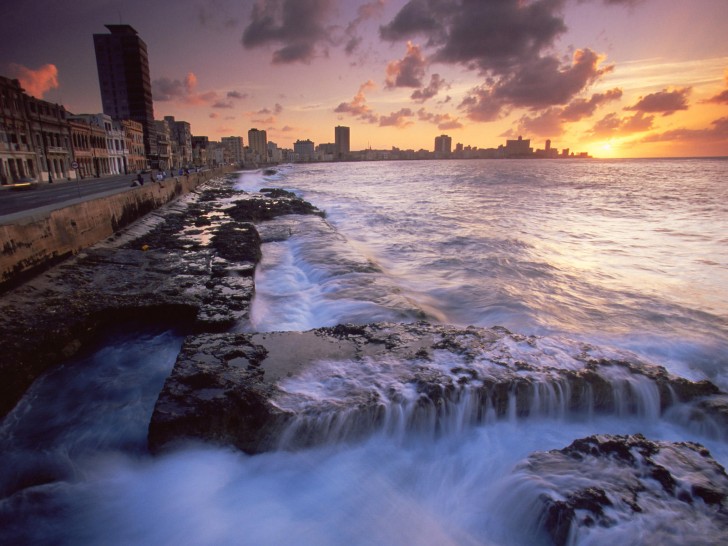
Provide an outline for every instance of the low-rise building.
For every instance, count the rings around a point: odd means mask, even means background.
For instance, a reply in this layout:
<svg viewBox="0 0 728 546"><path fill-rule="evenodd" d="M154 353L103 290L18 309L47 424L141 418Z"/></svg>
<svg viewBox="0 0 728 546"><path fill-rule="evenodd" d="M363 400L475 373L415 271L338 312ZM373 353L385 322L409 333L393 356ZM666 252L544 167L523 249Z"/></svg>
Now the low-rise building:
<svg viewBox="0 0 728 546"><path fill-rule="evenodd" d="M171 168L176 170L190 166L193 162L192 138L191 125L185 121L178 121L172 116L165 116L164 120L167 122L170 131L171 153Z"/></svg>
<svg viewBox="0 0 728 546"><path fill-rule="evenodd" d="M267 142L268 156L268 161L272 163L281 163L283 160L283 152L278 146L275 142L270 141Z"/></svg>
<svg viewBox="0 0 728 546"><path fill-rule="evenodd" d="M101 114L70 114L68 117L69 121L84 122L90 126L90 145L91 151L92 169L88 176L102 177L114 174L118 174L118 167L116 163L112 164L112 149L114 148L112 132L112 121L109 115ZM115 161L119 156L114 152Z"/></svg>
<svg viewBox="0 0 728 546"><path fill-rule="evenodd" d="M237 136L231 136L229 137L222 137L221 143L225 151L224 161L228 164L234 164L240 166L244 163L244 152L243 137Z"/></svg>
<svg viewBox="0 0 728 546"><path fill-rule="evenodd" d="M156 133L157 153L155 157L151 158L151 168L166 171L171 168L172 152L172 148L170 134L170 127L166 121L155 120L154 125L155 131Z"/></svg>
<svg viewBox="0 0 728 546"><path fill-rule="evenodd" d="M208 157L207 156L207 149L209 145L209 138L206 136L191 136L193 164L198 167L207 166Z"/></svg>
<svg viewBox="0 0 728 546"><path fill-rule="evenodd" d="M314 144L311 140L307 139L308 140L297 140L294 144L294 153L297 161L304 162L309 162L315 159L315 155Z"/></svg>
<svg viewBox="0 0 728 546"><path fill-rule="evenodd" d="M13 183L26 179L45 181L69 177L72 163L72 150L69 125L66 118L66 112L63 106L32 97L24 92L18 80L0 77L0 183L5 184Z"/></svg>

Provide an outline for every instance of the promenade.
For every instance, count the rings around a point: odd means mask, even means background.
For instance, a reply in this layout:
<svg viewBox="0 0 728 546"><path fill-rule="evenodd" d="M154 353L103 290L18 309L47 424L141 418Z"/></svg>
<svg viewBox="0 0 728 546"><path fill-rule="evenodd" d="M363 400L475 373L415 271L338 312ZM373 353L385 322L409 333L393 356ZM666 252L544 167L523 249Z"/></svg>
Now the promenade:
<svg viewBox="0 0 728 546"><path fill-rule="evenodd" d="M42 209L47 212L87 200L122 192L132 189L131 182L137 178L135 174L115 175L99 178L87 178L79 180L71 180L61 179L52 183L42 182L22 190L15 189L11 186L0 186L0 224L7 224L12 223L26 216L30 211L39 212L35 209ZM145 185L151 183L149 173L143 175Z"/></svg>
<svg viewBox="0 0 728 546"><path fill-rule="evenodd" d="M8 210L14 211L0 216L0 242L2 249L0 256L0 290L6 289L111 235L150 212L191 191L203 182L231 171L233 167L221 167L153 182L147 181L142 185L132 185L133 176L115 177L89 182L87 186L79 182L67 182L41 185L22 191L5 190L0 195L0 202L8 198Z"/></svg>

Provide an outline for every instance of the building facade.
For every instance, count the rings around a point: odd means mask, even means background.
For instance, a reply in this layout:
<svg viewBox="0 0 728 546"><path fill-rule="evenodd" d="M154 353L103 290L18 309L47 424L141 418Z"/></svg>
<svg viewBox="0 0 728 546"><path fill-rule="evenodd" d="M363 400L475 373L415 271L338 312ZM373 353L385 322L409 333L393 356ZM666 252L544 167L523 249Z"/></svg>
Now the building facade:
<svg viewBox="0 0 728 546"><path fill-rule="evenodd" d="M63 106L39 99L26 94L17 80L0 77L0 184L9 184L28 179L51 182L63 178L70 178L73 156L70 127L67 120L67 113Z"/></svg>
<svg viewBox="0 0 728 546"><path fill-rule="evenodd" d="M26 113L34 147L38 155L39 179L45 181L50 181L70 178L73 154L70 138L70 129L67 119L67 113L64 107L26 95L25 97Z"/></svg>
<svg viewBox="0 0 728 546"><path fill-rule="evenodd" d="M109 149L110 166L111 174L128 174L128 153L124 131L120 121L109 120L110 129L107 129L107 145Z"/></svg>
<svg viewBox="0 0 728 546"><path fill-rule="evenodd" d="M37 155L32 143L24 106L24 93L18 81L0 76L0 112L2 116L0 120L0 183L3 185L15 183L24 178L37 178L38 172Z"/></svg>
<svg viewBox="0 0 728 546"><path fill-rule="evenodd" d="M312 161L315 157L314 143L310 140L297 140L294 144L294 152L297 161L304 162L308 162Z"/></svg>
<svg viewBox="0 0 728 546"><path fill-rule="evenodd" d="M145 155L143 136L143 127L141 123L130 120L122 120L120 123L122 127L126 144L127 154L127 168L129 172L137 173L148 168L148 164Z"/></svg>
<svg viewBox="0 0 728 546"><path fill-rule="evenodd" d="M221 143L225 151L225 155L224 159L225 163L241 166L244 161L244 150L243 137L237 136L221 137Z"/></svg>
<svg viewBox="0 0 728 546"><path fill-rule="evenodd" d="M152 94L147 47L134 28L129 25L110 25L105 25L110 33L93 35L103 112L117 120L131 119L142 124L144 132L145 155L150 158L157 156Z"/></svg>
<svg viewBox="0 0 728 546"><path fill-rule="evenodd" d="M118 173L118 160L123 160L123 154L117 154L114 148L111 116L101 114L79 114L69 115L68 118L79 138L85 130L81 128L84 123L89 129L88 139L91 161L91 168L89 172L86 164L82 170L82 164L77 158L81 176L100 177ZM74 155L83 160L87 160L89 149L78 150L74 148Z"/></svg>
<svg viewBox="0 0 728 546"><path fill-rule="evenodd" d="M151 158L151 168L166 171L170 169L172 164L172 145L171 141L170 128L167 122L157 120L155 123L155 127L157 146L157 155Z"/></svg>
<svg viewBox="0 0 728 546"><path fill-rule="evenodd" d="M275 142L270 141L267 143L268 155L268 161L274 163L281 163L283 160L283 152L278 146Z"/></svg>
<svg viewBox="0 0 728 546"><path fill-rule="evenodd" d="M171 166L174 170L185 168L193 164L192 141L191 125L185 121L178 121L172 116L165 116L164 119L169 127L172 151Z"/></svg>
<svg viewBox="0 0 728 546"><path fill-rule="evenodd" d="M76 176L80 179L86 178L94 176L94 170L91 140L92 136L90 124L84 120L76 118L70 118L69 123L74 161L77 163Z"/></svg>
<svg viewBox="0 0 728 546"><path fill-rule="evenodd" d="M206 136L192 136L192 142L193 164L198 167L206 166L208 161L208 156L209 138Z"/></svg>

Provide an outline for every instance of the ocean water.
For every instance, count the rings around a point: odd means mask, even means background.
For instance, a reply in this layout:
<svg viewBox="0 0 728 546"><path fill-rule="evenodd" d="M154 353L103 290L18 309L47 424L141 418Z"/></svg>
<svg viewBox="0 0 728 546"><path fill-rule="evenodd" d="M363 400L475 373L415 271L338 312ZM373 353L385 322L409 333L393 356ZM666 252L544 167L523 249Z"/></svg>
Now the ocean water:
<svg viewBox="0 0 728 546"><path fill-rule="evenodd" d="M287 226L290 238L264 244L250 322L237 326L242 331L301 330L347 322L428 320L459 325L503 326L516 333L539 335L540 352L523 356L536 366L542 358L554 366L577 343L598 347L604 354L663 365L676 374L695 379L707 378L728 389L728 160L560 161L435 161L281 166L276 173L242 172L235 186L242 192L273 186L293 191L327 212L326 221L316 217L284 218L259 227L261 234ZM478 426L455 426L436 436L425 431L394 434L384 430L364 440L333 442L315 448L250 456L230 450L194 445L155 459L146 454L144 439L154 400L183 340L173 331L119 334L92 353L39 380L15 410L0 425L1 498L0 503L0 542L73 544L430 545L525 545L550 544L537 525L538 511L524 500L545 485L521 472L518 465L533 452L563 448L577 438L599 433L641 433L649 438L703 442L719 462L728 466L728 444L723 431L694 430L659 414L647 393L639 412L609 416L573 415L550 412L532 418L492 420ZM695 521L677 521L667 504L612 529L594 528L571 537L571 544L687 544L696 535ZM322 399L336 395L326 380L334 367L344 376L346 363L326 362L285 386L292 392ZM706 545L724 540L702 524L698 532ZM372 373L387 375L398 363L371 363ZM349 375L350 382L366 387L367 373Z"/></svg>
<svg viewBox="0 0 728 546"><path fill-rule="evenodd" d="M414 307L435 320L458 325L503 326L520 333L550 336L559 335L625 349L652 359L690 378L708 378L728 389L728 160L677 160L539 161L452 161L364 163L283 167L277 175L262 180L259 173L243 174L237 188L255 190L266 184L288 188L325 211L332 231L323 235L321 226L301 228L299 235L284 243L266 245L256 283L257 295L253 330L305 329L344 322L367 322L367 313L396 320L412 319ZM337 267L357 253L360 271L367 262L374 271L357 272L354 266Z"/></svg>

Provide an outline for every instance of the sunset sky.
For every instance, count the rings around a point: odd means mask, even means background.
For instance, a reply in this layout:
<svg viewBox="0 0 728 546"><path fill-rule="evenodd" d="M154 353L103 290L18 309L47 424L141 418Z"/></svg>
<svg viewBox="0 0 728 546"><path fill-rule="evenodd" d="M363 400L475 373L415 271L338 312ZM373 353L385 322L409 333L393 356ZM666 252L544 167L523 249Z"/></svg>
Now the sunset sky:
<svg viewBox="0 0 728 546"><path fill-rule="evenodd" d="M728 155L728 0L257 0L73 0L23 0L5 5L0 23L0 75L19 79L29 94L62 104L73 113L99 113L101 106L92 35L107 32L104 24L131 24L148 46L156 119L169 115L191 123L194 135L245 137L249 128L267 129L268 139L288 148L298 139L311 139L315 144L333 142L335 125L351 126L352 149L395 147L432 150L435 136L448 133L456 143L486 148L523 134L539 149L549 137L554 147L588 152L597 157L632 157Z"/></svg>

